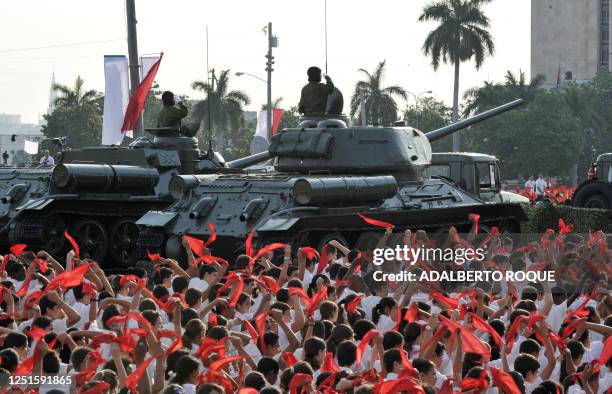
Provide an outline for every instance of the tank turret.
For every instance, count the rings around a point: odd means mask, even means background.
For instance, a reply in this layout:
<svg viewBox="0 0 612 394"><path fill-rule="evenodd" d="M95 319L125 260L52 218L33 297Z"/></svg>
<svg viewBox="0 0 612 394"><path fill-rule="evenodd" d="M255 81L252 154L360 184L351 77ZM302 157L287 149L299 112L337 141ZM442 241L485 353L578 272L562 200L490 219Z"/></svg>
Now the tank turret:
<svg viewBox="0 0 612 394"><path fill-rule="evenodd" d="M268 151L240 159L227 165L231 168L244 168L272 158L276 158L275 167L277 171L308 174L371 174L392 173L402 180L421 179L424 167L431 163L431 147L430 143L490 118L511 110L522 105L524 101L519 99L444 127L425 133L410 127L352 127L348 118L341 116L309 118L302 118L298 128L286 129L273 137Z"/></svg>

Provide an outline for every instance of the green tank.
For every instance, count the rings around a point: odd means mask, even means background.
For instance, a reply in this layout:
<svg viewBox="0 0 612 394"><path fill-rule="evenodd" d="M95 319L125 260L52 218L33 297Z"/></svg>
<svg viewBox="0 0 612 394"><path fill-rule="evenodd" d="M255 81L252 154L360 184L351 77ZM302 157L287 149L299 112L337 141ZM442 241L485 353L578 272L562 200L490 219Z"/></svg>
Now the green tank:
<svg viewBox="0 0 612 394"><path fill-rule="evenodd" d="M133 264L138 257L136 244L139 230L134 222L148 211L166 209L174 200L167 186L174 175L181 175L215 173L241 173L240 166L225 162L217 152L200 152L197 139L166 128L146 130L154 135L154 139L140 138L127 147L99 147L69 150L63 150L57 154L55 167L0 167L0 243L5 246L20 243L25 243L35 248L43 248L51 253L58 253L66 248L64 233L66 228L80 246L82 255L100 262L111 261L122 266Z"/></svg>
<svg viewBox="0 0 612 394"><path fill-rule="evenodd" d="M170 182L170 190L177 201L163 211L149 212L136 223L141 227L139 243L143 250L159 251L165 255L181 259L185 258L180 237L186 234L205 240L210 235L209 222L218 229L214 252L222 257L232 257L241 250L249 233L254 230L255 243L263 244L273 240L317 247L333 239L359 249L372 247L382 233L364 222L356 213L392 223L398 232L406 228L439 231L453 225L466 232L470 225L468 214L480 214L481 229L496 225L506 232L520 232L520 222L527 219L518 203L487 202L444 177L428 177L423 173L432 160L431 142L521 105L523 101L518 100L426 134L411 127L353 127L345 116L303 118L298 128L283 130L273 137L268 151L235 161L227 166L245 168L264 160L273 159L274 172L248 171L236 174L175 175Z"/></svg>

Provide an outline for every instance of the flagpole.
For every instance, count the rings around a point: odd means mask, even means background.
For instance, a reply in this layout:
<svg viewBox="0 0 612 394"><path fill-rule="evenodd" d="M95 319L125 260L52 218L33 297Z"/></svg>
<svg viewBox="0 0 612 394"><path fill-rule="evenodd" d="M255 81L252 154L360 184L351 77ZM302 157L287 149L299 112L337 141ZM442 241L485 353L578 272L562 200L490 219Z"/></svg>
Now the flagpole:
<svg viewBox="0 0 612 394"><path fill-rule="evenodd" d="M135 4L134 0L126 0L127 37L130 81L131 89L131 96L137 90L140 84L140 78L139 61L137 39L137 30L136 26L137 22L135 12ZM143 136L143 121L142 116L140 116L135 128L133 136L135 138Z"/></svg>

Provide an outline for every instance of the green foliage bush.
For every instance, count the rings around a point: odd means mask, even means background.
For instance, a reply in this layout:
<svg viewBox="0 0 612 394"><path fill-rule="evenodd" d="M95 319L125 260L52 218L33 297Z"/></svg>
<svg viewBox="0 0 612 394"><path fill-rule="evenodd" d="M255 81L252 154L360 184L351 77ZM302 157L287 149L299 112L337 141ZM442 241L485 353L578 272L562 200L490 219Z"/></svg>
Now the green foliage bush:
<svg viewBox="0 0 612 394"><path fill-rule="evenodd" d="M529 221L522 224L522 233L542 233L550 228L558 231L558 227L559 219L563 219L564 223L574 225L573 233L588 233L590 229L592 231L602 230L607 233L612 232L612 210L592 209L578 208L570 206L560 205L543 204L539 205L524 205Z"/></svg>

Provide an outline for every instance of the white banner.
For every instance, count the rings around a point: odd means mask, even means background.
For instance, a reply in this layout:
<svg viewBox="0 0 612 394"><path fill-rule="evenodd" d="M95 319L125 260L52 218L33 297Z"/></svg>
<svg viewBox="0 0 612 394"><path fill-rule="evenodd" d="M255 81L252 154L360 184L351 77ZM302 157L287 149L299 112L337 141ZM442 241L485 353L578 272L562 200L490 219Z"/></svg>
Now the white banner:
<svg viewBox="0 0 612 394"><path fill-rule="evenodd" d="M125 133L121 132L125 112L129 99L129 78L127 57L122 56L104 56L105 90L103 120L102 145L120 145L123 139L124 135L131 137L131 132Z"/></svg>
<svg viewBox="0 0 612 394"><path fill-rule="evenodd" d="M39 146L38 142L34 141L25 140L24 143L24 151L29 154L33 155L38 154Z"/></svg>
<svg viewBox="0 0 612 394"><path fill-rule="evenodd" d="M263 138L267 141L268 140L267 135L268 126L267 123L267 111L265 110L260 110L257 114L257 123L255 135Z"/></svg>
<svg viewBox="0 0 612 394"><path fill-rule="evenodd" d="M141 70L140 79L141 83L148 73L153 65L155 63L159 60L159 56L142 56L144 57L140 57L140 62Z"/></svg>

